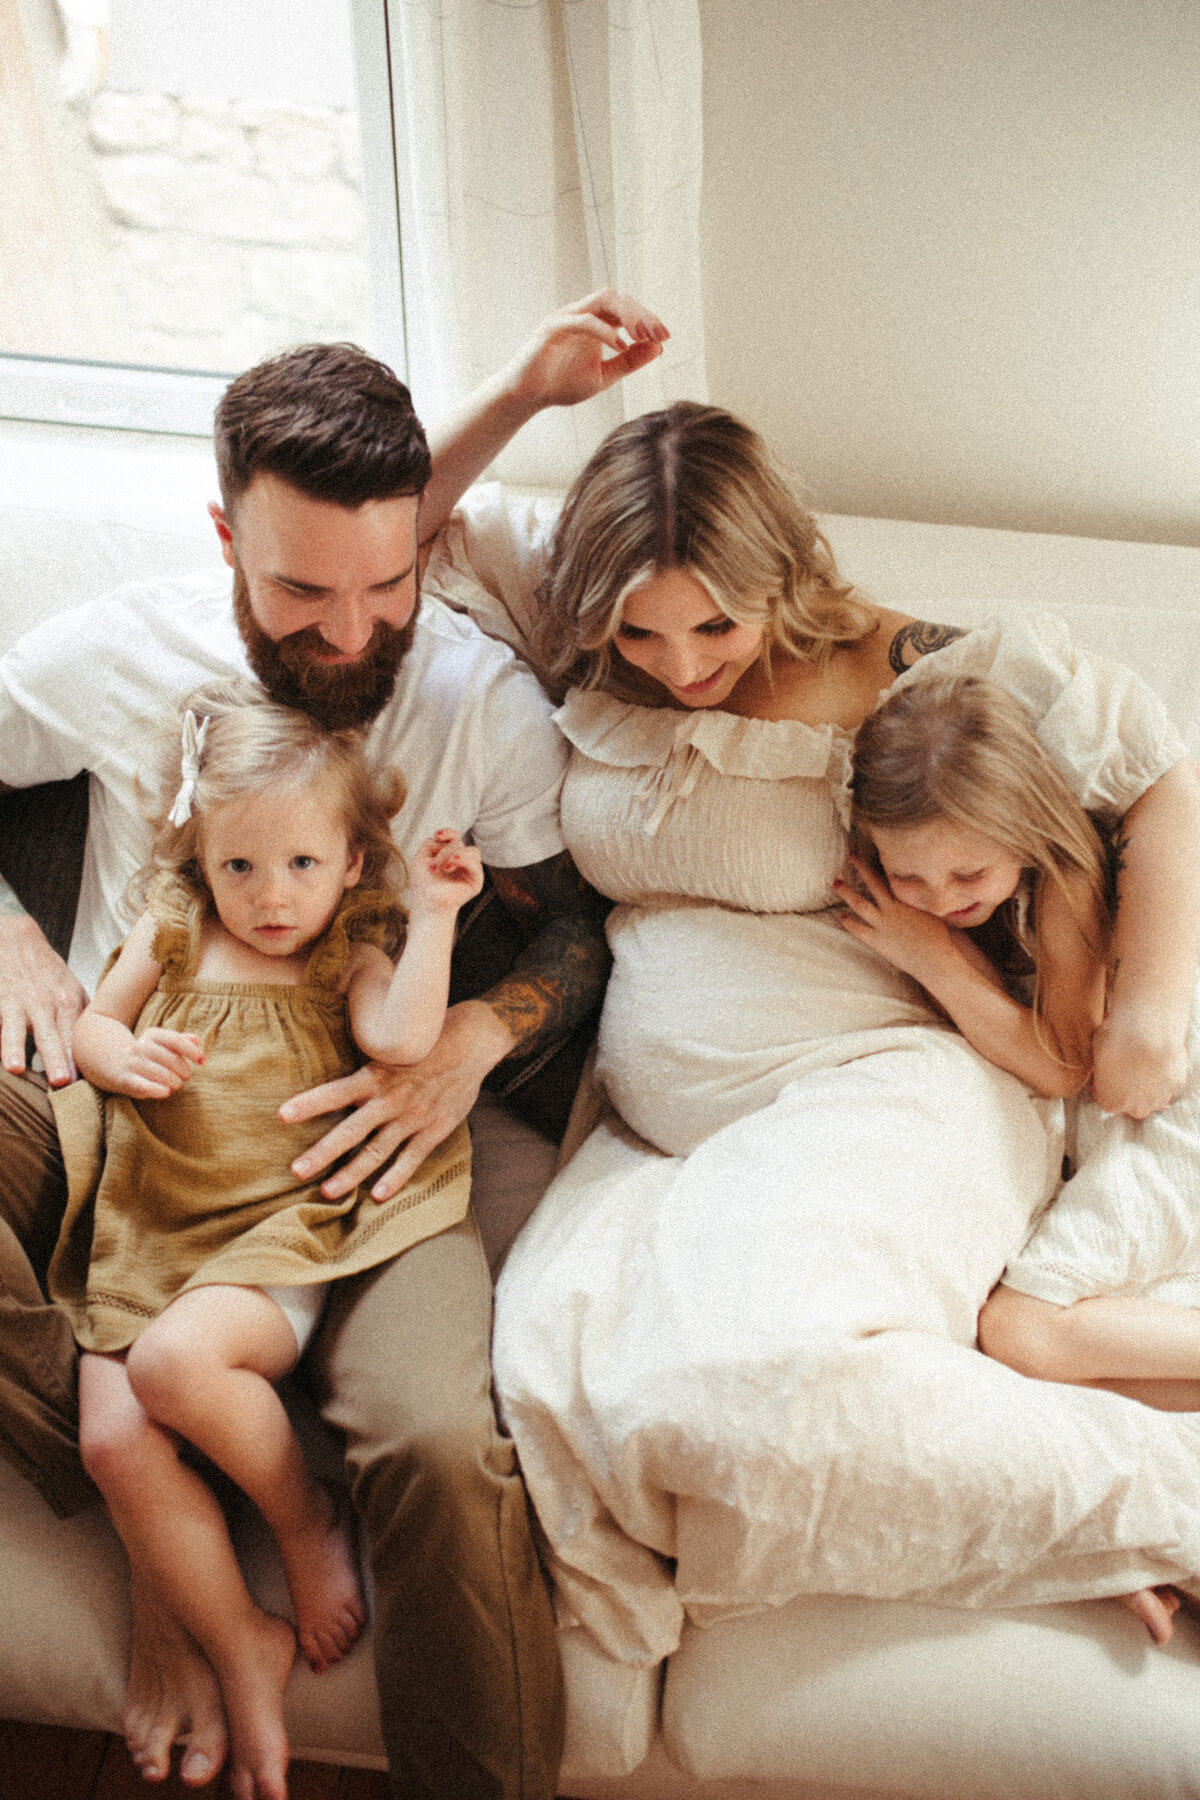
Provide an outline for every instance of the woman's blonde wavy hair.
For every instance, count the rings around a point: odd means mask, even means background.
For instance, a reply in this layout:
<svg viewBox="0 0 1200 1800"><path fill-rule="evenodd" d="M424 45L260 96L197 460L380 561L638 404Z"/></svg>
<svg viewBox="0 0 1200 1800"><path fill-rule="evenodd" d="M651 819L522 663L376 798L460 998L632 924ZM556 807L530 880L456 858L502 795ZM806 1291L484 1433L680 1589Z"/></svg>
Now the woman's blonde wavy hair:
<svg viewBox="0 0 1200 1800"><path fill-rule="evenodd" d="M687 401L627 422L611 434L589 460L567 498L553 538L548 572L540 590L534 655L554 689L602 687L622 699L652 704L662 700L660 684L623 661L613 642L626 597L665 570L680 569L700 582L720 610L739 623L766 628L766 656L774 649L804 660L824 662L838 646L856 643L873 628L872 610L839 575L830 548L811 515L794 498L758 435L724 410Z"/></svg>
<svg viewBox="0 0 1200 1800"><path fill-rule="evenodd" d="M936 676L912 683L893 694L859 727L853 757L853 823L859 849L868 848L871 828L906 829L944 818L1000 845L1032 873L1031 902L1024 918L1015 898L997 911L1039 970L1038 896L1047 880L1059 888L1096 957L1107 959L1111 939L1112 885L1109 854L1100 832L1035 734L1023 704L997 683L971 676ZM1083 877L1102 923L1103 941L1096 944L1090 922L1081 918L1066 878L1071 871ZM1035 974L1034 1021L1042 1020L1040 977Z"/></svg>
<svg viewBox="0 0 1200 1800"><path fill-rule="evenodd" d="M180 703L178 722L163 742L157 770L141 783L143 801L155 832L149 863L131 881L127 901L140 911L155 880L163 876L178 876L199 895L209 898L202 862L204 819L214 808L276 790L285 806L289 795L318 781L327 782L344 824L350 847L363 853L362 885L397 895L396 913L389 953L393 953L403 936L404 913L398 899L405 882L404 862L391 836L391 821L403 804L406 784L398 771L371 772L364 757L364 733L356 728L330 732L306 714L274 702L256 683L234 678L200 687ZM189 819L180 826L167 817L182 782L182 724L187 711L208 722Z"/></svg>

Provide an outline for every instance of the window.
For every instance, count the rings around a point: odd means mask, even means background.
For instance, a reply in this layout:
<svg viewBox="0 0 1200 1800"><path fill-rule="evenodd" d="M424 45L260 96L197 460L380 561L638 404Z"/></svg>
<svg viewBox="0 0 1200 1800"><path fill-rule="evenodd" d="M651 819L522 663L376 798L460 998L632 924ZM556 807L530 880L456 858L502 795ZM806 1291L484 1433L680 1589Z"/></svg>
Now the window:
<svg viewBox="0 0 1200 1800"><path fill-rule="evenodd" d="M164 6L161 0L16 0L0 11L0 64L5 70L3 119L11 165L25 171L21 185L0 198L0 229L6 249L0 284L0 416L208 435L214 401L229 375L281 347L311 338L351 338L404 369L403 326L384 0L205 0L205 6Z"/></svg>

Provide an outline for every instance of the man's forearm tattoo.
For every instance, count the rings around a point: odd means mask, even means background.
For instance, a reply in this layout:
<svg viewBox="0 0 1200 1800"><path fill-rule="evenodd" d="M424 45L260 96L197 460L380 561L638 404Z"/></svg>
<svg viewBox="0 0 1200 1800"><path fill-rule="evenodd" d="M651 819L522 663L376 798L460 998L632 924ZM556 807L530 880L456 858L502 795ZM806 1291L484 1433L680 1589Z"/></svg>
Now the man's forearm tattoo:
<svg viewBox="0 0 1200 1800"><path fill-rule="evenodd" d="M526 943L507 976L481 996L515 1039L512 1055L529 1056L582 1023L600 1005L611 961L602 927L608 904L584 883L567 852L541 863L518 869L489 869L492 881Z"/></svg>
<svg viewBox="0 0 1200 1800"><path fill-rule="evenodd" d="M911 621L896 632L889 647L889 660L891 668L898 674L902 673L919 659L966 635L963 629L921 621Z"/></svg>

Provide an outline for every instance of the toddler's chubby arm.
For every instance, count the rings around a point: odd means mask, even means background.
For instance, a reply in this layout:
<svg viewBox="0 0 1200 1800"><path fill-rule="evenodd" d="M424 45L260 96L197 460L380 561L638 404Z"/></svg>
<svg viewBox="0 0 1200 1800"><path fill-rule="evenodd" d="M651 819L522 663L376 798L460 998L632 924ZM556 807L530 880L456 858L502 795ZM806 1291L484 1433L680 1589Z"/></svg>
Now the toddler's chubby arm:
<svg viewBox="0 0 1200 1800"><path fill-rule="evenodd" d="M1032 1011L1012 998L974 940L932 915L897 900L884 880L857 859L851 859L862 893L843 880L834 884L839 897L850 910L843 928L921 984L979 1053L1045 1096L1067 1096L1080 1092L1091 1074L1091 1042L1104 1010L1105 968L1097 949L1103 936L1093 902L1083 883L1072 884L1071 905L1052 883L1042 895L1039 938L1042 1008L1039 1034Z"/></svg>
<svg viewBox="0 0 1200 1800"><path fill-rule="evenodd" d="M123 946L118 960L76 1022L72 1039L73 1056L81 1073L99 1089L145 1099L166 1098L178 1090L204 1059L199 1036L153 1027L136 1037L132 1028L163 973L152 953L156 926L149 912L141 917Z"/></svg>
<svg viewBox="0 0 1200 1800"><path fill-rule="evenodd" d="M480 853L452 831L441 830L423 844L412 861L409 872L407 933L403 950L395 968L382 952L370 945L358 945L348 973L346 991L352 1032L361 1050L373 1061L395 1065L417 1064L433 1049L442 1031L448 1002L451 961L458 909L482 890L483 874Z"/></svg>
<svg viewBox="0 0 1200 1800"><path fill-rule="evenodd" d="M1095 1037L1093 1090L1097 1103L1106 1110L1141 1119L1169 1104L1179 1094L1187 1074L1187 1035L1200 939L1200 872L1195 848L1200 841L1200 770L1186 757L1161 776L1126 813L1117 842L1117 903L1113 941L1113 975L1107 1015Z"/></svg>

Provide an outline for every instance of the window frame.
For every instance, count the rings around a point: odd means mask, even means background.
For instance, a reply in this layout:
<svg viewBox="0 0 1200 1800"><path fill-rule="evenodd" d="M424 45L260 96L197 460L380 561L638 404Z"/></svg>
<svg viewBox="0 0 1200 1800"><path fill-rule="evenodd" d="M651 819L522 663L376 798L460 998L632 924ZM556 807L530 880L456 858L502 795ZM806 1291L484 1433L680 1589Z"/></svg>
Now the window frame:
<svg viewBox="0 0 1200 1800"><path fill-rule="evenodd" d="M211 436L213 409L230 376L224 374L31 355L0 350L0 419L205 438ZM394 103L386 0L350 0L373 340L367 347L408 379Z"/></svg>

